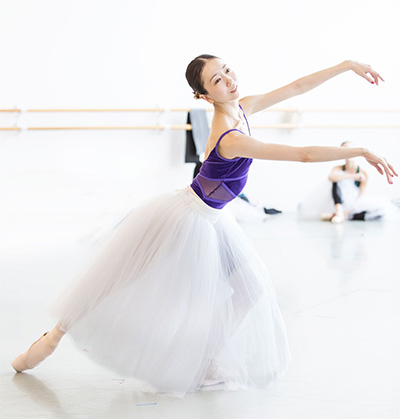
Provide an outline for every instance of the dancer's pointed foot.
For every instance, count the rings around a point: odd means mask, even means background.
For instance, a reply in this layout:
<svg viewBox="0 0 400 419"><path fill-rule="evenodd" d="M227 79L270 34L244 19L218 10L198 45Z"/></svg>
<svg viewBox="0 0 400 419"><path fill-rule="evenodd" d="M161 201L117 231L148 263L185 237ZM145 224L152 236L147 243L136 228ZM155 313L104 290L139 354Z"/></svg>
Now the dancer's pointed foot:
<svg viewBox="0 0 400 419"><path fill-rule="evenodd" d="M336 214L330 213L322 213L320 216L320 220L325 221L331 221L332 217Z"/></svg>
<svg viewBox="0 0 400 419"><path fill-rule="evenodd" d="M216 362L212 360L205 376L202 383L202 387L206 387L224 383L229 381L231 378L227 372L218 366Z"/></svg>
<svg viewBox="0 0 400 419"><path fill-rule="evenodd" d="M17 372L21 372L26 370L35 368L38 365L45 359L54 352L61 338L64 334L57 326L51 332L47 332L43 334L40 338L31 345L27 351L15 358L11 365Z"/></svg>
<svg viewBox="0 0 400 419"><path fill-rule="evenodd" d="M345 217L343 212L339 212L335 213L323 213L320 215L320 219L323 221L329 221L334 224L337 224L342 223L345 221Z"/></svg>
<svg viewBox="0 0 400 419"><path fill-rule="evenodd" d="M339 224L344 222L345 220L344 215L341 213L337 213L339 214L334 214L334 215L331 220L331 223L335 224Z"/></svg>

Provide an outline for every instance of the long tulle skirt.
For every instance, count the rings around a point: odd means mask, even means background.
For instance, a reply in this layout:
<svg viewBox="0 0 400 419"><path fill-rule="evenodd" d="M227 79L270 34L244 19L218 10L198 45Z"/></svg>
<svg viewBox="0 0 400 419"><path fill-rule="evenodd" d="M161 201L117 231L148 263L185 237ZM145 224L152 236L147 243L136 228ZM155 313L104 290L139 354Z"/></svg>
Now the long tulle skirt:
<svg viewBox="0 0 400 419"><path fill-rule="evenodd" d="M274 290L264 265L228 209L216 210L205 204L189 187L151 199L131 211L119 224L109 240L93 263L74 285L65 291L53 306L52 313L59 318L63 329L69 333L83 350L96 361L126 376L134 376L135 390L167 393L180 397L190 391L221 389L233 390L250 386L266 386L284 373L290 360L285 327Z"/></svg>

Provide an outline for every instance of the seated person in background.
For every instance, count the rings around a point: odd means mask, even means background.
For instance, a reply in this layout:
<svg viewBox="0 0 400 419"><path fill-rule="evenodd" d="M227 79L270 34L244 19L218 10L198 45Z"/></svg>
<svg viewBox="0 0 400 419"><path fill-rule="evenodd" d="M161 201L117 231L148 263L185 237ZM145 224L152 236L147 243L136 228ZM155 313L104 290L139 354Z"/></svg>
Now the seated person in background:
<svg viewBox="0 0 400 419"><path fill-rule="evenodd" d="M352 220L363 220L381 218L375 211L367 211L367 209L360 210L359 205L356 205L360 197L364 194L368 179L367 173L357 165L355 158L351 158L346 160L344 165L337 166L333 168L328 178L332 183L332 193L335 209L333 213L325 213L321 214L321 219L325 221L330 221L333 223L341 223L347 219ZM351 142L346 141L341 144L342 147L353 147Z"/></svg>

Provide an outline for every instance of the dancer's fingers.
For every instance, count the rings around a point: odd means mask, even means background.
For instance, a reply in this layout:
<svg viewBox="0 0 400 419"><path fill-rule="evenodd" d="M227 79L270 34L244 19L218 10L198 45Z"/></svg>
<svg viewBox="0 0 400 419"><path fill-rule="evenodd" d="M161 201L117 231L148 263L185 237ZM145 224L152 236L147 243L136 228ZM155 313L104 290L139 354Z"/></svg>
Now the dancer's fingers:
<svg viewBox="0 0 400 419"><path fill-rule="evenodd" d="M362 73L364 74L359 74L366 79L369 83L374 83L373 79L370 77L369 77L367 73Z"/></svg>
<svg viewBox="0 0 400 419"><path fill-rule="evenodd" d="M369 163L376 168L376 169L382 176L384 173L382 169L375 161L368 159L367 158L368 163Z"/></svg>
<svg viewBox="0 0 400 419"><path fill-rule="evenodd" d="M392 172L395 176L398 176L398 174L395 170L393 166L389 163L388 162L388 166Z"/></svg>
<svg viewBox="0 0 400 419"><path fill-rule="evenodd" d="M360 76L366 79L369 83L378 85L379 84L379 80L380 78L383 82L384 81L382 77L373 69L372 69L370 65L356 62L354 62L353 69L354 72Z"/></svg>
<svg viewBox="0 0 400 419"><path fill-rule="evenodd" d="M380 166L376 163L373 163L373 165L382 176L384 173L384 172Z"/></svg>
<svg viewBox="0 0 400 419"><path fill-rule="evenodd" d="M391 177L396 176L397 176L397 174L394 169L392 165L383 157L382 159L381 157L382 163L382 164L385 170Z"/></svg>
<svg viewBox="0 0 400 419"><path fill-rule="evenodd" d="M387 179L389 184L393 184L392 175L390 174L391 173L385 170Z"/></svg>
<svg viewBox="0 0 400 419"><path fill-rule="evenodd" d="M375 167L376 170L382 175L383 175L383 171L378 165L378 164L371 160L367 160L370 165Z"/></svg>
<svg viewBox="0 0 400 419"><path fill-rule="evenodd" d="M379 74L376 71L371 68L368 72L372 77L374 81L374 82L377 86L379 83L379 76L378 78Z"/></svg>
<svg viewBox="0 0 400 419"><path fill-rule="evenodd" d="M391 172L387 162L385 161L387 160L383 158L381 163L385 172L387 179L389 184L393 184L393 179L392 181L393 174Z"/></svg>
<svg viewBox="0 0 400 419"><path fill-rule="evenodd" d="M374 166L381 175L386 174L387 180L389 184L393 184L393 179L392 181L393 176L398 176L395 170L391 164L387 162L387 160L383 157L377 155L372 152L367 156L366 157L367 161L373 166Z"/></svg>
<svg viewBox="0 0 400 419"><path fill-rule="evenodd" d="M373 79L367 74L372 72L371 71L368 65L359 65L354 70L358 75L366 79L369 83L373 83ZM359 68L360 67L362 68Z"/></svg>

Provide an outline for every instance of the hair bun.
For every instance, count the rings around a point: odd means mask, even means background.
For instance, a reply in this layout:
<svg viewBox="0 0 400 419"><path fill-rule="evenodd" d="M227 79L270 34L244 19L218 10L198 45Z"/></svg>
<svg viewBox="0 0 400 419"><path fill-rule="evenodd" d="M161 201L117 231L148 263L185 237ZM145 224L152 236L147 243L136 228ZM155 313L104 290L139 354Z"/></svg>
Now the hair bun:
<svg viewBox="0 0 400 419"><path fill-rule="evenodd" d="M200 99L201 96L200 96L199 92L195 91L193 93L195 99Z"/></svg>

